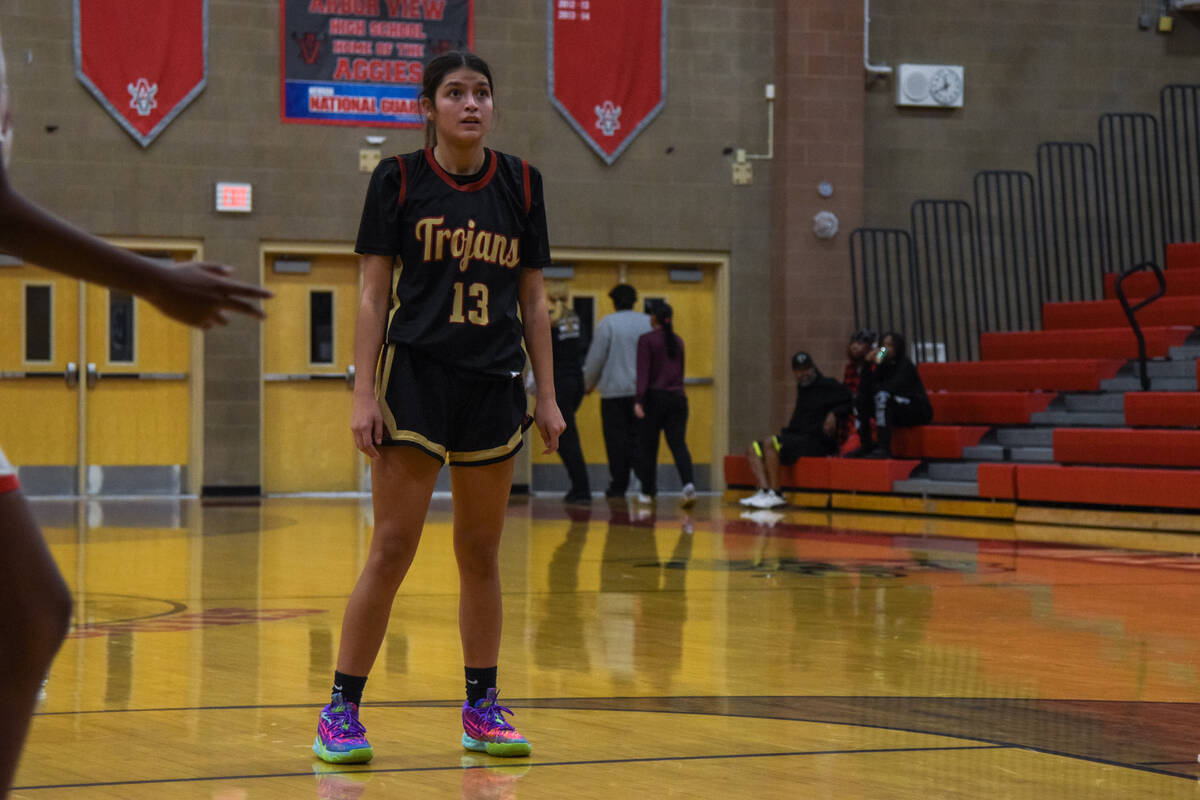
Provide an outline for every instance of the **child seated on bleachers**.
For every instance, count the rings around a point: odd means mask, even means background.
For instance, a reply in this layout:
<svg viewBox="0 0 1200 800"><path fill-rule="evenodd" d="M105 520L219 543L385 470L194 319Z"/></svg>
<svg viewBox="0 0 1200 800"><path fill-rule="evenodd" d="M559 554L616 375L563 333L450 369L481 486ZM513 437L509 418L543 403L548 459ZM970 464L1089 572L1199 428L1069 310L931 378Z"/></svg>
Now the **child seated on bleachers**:
<svg viewBox="0 0 1200 800"><path fill-rule="evenodd" d="M879 348L870 354L869 359L875 362L875 367L863 376L855 406L860 444L848 457L891 458L892 431L898 427L911 427L928 424L932 421L933 411L916 366L908 356L906 341L901 333L889 332L882 337ZM871 422L873 418L876 440L873 441Z"/></svg>

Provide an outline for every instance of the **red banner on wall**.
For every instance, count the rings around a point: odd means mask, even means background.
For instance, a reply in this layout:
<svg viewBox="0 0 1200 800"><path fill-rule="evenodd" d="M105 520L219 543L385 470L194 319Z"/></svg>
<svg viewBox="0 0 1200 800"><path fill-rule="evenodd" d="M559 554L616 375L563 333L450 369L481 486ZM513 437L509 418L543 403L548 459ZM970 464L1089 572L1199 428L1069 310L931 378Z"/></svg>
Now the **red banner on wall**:
<svg viewBox="0 0 1200 800"><path fill-rule="evenodd" d="M205 86L208 19L208 0L74 0L74 41L77 78L142 146L147 147Z"/></svg>
<svg viewBox="0 0 1200 800"><path fill-rule="evenodd" d="M611 165L634 139L651 121L666 102L666 0L548 0L549 93L552 103L606 163Z"/></svg>

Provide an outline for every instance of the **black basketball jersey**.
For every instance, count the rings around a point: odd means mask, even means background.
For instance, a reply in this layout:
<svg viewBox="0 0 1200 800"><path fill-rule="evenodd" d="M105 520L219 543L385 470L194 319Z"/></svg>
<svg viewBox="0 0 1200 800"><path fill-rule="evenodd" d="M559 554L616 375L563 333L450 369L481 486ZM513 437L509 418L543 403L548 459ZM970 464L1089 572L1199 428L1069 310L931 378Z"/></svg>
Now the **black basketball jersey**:
<svg viewBox="0 0 1200 800"><path fill-rule="evenodd" d="M359 253L394 256L392 301L386 331L386 341L404 344L465 370L507 377L521 373L525 357L521 346L523 330L518 314L518 270L549 266L550 256L540 172L517 157L486 149L483 169L465 181L446 172L434 159L432 148L382 160L376 168L369 185L355 250Z"/></svg>

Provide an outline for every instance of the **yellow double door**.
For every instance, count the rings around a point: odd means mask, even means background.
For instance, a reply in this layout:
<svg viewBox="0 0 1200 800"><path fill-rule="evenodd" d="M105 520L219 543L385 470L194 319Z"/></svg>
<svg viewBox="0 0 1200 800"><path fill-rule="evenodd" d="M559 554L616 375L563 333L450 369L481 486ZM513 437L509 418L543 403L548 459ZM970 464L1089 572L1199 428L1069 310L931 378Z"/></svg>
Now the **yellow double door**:
<svg viewBox="0 0 1200 800"><path fill-rule="evenodd" d="M353 342L359 290L358 258L346 248L267 242L262 253L263 284L275 294L264 306L269 316L263 326L263 395L262 452L263 490L269 494L347 492L366 490L367 461L354 447L349 430L353 380ZM676 265L664 262L630 263L593 259L577 262L569 283L571 295L591 304L593 325L613 310L606 293L622 279L639 289L639 310L646 300L664 300L674 307L674 329L685 341L686 362L685 387L689 402L688 445L701 482L708 473L713 457L716 405L714 379L718 337L715 314L717 269L715 265ZM586 460L601 470L607 462L600 420L599 399L595 393L586 397L576 416ZM544 456L535 432L531 448L533 490L552 488L538 483L550 465L561 465L556 455ZM664 445L659 451L659 464L671 464L671 454ZM373 374L355 379L373 381Z"/></svg>
<svg viewBox="0 0 1200 800"><path fill-rule="evenodd" d="M199 335L165 317L148 303L126 293L86 284L34 265L6 260L0 267L0 316L9 335L0 338L0 445L17 469L27 495L179 494L198 491L201 477L192 434L196 427L193 364L200 346ZM167 245L161 247L119 242L171 263L194 259L198 248Z"/></svg>
<svg viewBox="0 0 1200 800"><path fill-rule="evenodd" d="M710 264L659 262L621 262L598 259L572 259L573 265L568 283L571 303L577 308L591 307L591 329L615 309L607 293L620 282L632 285L638 292L636 310L644 310L658 300L672 305L674 331L683 340L685 348L685 392L688 398L689 412L686 439L699 481L704 482L713 460L717 345L717 266ZM585 460L590 465L602 465L600 469L591 469L593 491L602 490L607 482L596 484L597 472L606 473L607 456L602 431L599 394L594 392L585 397L575 416ZM543 455L537 441L531 449L534 471L534 489L538 490L539 476L546 475L550 465L562 465L557 455ZM658 464L673 464L670 450L660 441Z"/></svg>

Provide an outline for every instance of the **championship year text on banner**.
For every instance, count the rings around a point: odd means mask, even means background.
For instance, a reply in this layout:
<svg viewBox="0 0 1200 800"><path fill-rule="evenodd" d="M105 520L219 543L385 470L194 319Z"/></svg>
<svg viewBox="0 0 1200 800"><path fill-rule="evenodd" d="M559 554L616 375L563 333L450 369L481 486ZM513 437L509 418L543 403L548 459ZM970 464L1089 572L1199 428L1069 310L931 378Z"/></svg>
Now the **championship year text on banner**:
<svg viewBox="0 0 1200 800"><path fill-rule="evenodd" d="M422 128L425 122L418 103L425 62L442 52L473 47L473 0L280 0L281 28L281 117L284 122Z"/></svg>
<svg viewBox="0 0 1200 800"><path fill-rule="evenodd" d="M664 107L666 95L666 62L667 0L547 0L548 20L548 89L551 102L604 162L610 166Z"/></svg>

